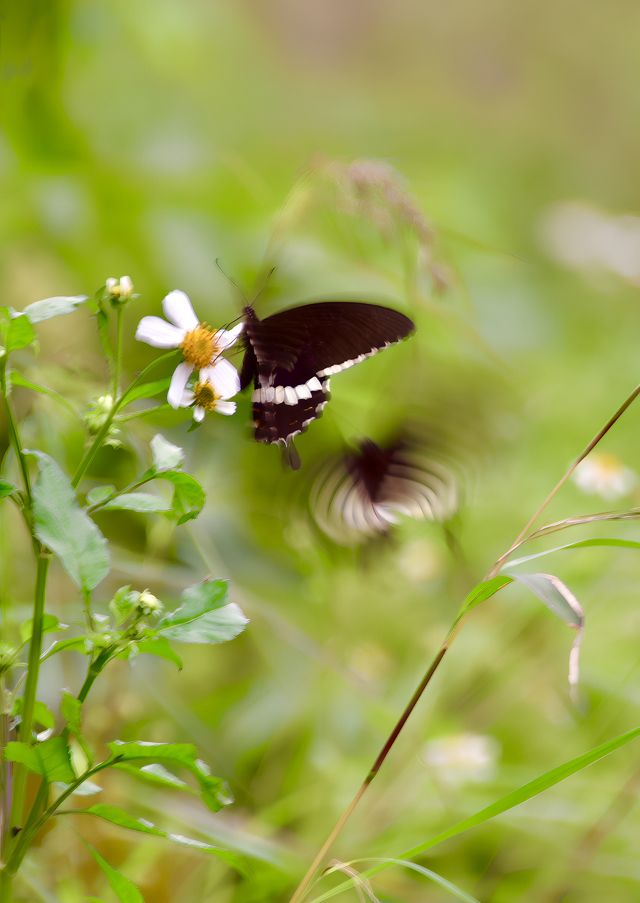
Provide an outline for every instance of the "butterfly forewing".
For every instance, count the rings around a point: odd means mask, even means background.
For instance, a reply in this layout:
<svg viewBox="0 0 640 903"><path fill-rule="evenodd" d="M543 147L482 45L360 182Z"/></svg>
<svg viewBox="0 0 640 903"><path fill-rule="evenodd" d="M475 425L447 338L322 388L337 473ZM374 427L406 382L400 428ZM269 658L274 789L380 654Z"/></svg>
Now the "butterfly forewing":
<svg viewBox="0 0 640 903"><path fill-rule="evenodd" d="M360 362L383 348L408 336L415 329L412 321L403 314L389 308L369 303L336 301L312 303L280 312L259 321L252 308L246 308L245 335L246 350L241 375L242 388L254 382L253 407L256 440L267 442L287 444L321 414L329 396L329 376Z"/></svg>

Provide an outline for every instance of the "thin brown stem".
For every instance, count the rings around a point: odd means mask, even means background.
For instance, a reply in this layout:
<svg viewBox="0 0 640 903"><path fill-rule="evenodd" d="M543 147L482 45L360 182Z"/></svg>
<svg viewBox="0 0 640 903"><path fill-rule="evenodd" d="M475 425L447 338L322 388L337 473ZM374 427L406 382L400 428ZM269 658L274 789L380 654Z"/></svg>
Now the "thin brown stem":
<svg viewBox="0 0 640 903"><path fill-rule="evenodd" d="M324 859L342 831L389 754L404 726L437 670L460 630L467 615L457 617L438 652L394 727L386 740L367 775L353 798L320 848L289 902L300 903L303 899ZM570 477L577 467L599 443L640 394L639 384L587 445L560 479L519 533L509 548L496 561L483 580L488 580L497 575L506 559L529 538L529 532L538 519Z"/></svg>

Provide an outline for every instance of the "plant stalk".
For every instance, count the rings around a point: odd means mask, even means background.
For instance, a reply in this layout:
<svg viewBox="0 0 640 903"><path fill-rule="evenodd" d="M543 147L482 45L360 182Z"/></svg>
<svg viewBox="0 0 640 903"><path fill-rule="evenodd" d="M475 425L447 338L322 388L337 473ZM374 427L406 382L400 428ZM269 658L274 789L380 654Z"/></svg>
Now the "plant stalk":
<svg viewBox="0 0 640 903"><path fill-rule="evenodd" d="M38 555L31 640L30 641L26 680L19 734L20 740L28 744L32 743L33 719L38 683L43 632L43 619L46 595L46 582L50 559L49 553L41 547ZM15 763L13 775L13 796L11 809L10 828L11 833L22 827L27 779L27 768L20 763Z"/></svg>
<svg viewBox="0 0 640 903"><path fill-rule="evenodd" d="M301 903L325 857L339 836L387 757L411 714L422 696L464 623L466 615L455 619L444 641L400 717L384 743L371 769L318 852L291 898L289 903ZM502 565L516 548L520 547L529 537L529 532L538 519L570 477L577 467L599 443L640 394L640 385L638 385L597 433L566 471L519 533L511 545L495 562L483 579L483 582L497 575Z"/></svg>

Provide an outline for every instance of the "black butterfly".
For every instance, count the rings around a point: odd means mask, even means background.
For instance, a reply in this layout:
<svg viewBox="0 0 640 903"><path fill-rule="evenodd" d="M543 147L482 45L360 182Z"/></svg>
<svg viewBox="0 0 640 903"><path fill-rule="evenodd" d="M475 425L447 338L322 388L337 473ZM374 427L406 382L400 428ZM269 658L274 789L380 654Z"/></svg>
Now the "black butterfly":
<svg viewBox="0 0 640 903"><path fill-rule="evenodd" d="M260 320L251 306L245 307L245 353L241 373L241 389L253 382L253 414L256 439L261 442L282 444L287 452L287 460L294 469L301 465L293 444L294 437L305 430L313 420L319 417L329 398L330 376L356 364L386 347L408 336L414 329L414 324L407 316L389 308L368 303L337 301L313 303L288 309Z"/></svg>
<svg viewBox="0 0 640 903"><path fill-rule="evenodd" d="M311 494L311 508L317 523L325 533L341 544L350 545L376 535L384 534L403 517L441 522L450 519L457 508L459 500L458 478L450 462L422 443L403 437L380 446L368 438L360 441L357 450L350 451L329 462L318 475Z"/></svg>

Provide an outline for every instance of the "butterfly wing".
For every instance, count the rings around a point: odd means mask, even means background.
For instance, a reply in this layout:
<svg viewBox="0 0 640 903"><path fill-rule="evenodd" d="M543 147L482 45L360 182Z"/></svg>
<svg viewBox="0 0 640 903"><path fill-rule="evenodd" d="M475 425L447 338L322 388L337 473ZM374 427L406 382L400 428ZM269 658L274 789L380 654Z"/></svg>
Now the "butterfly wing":
<svg viewBox="0 0 640 903"><path fill-rule="evenodd" d="M317 523L325 533L341 544L350 545L384 533L403 516L434 521L445 521L452 516L458 506L458 484L454 471L441 460L403 440L381 447L369 440L363 440L358 451L328 463L315 482L311 500L312 510Z"/></svg>
<svg viewBox="0 0 640 903"><path fill-rule="evenodd" d="M241 374L241 387L254 383L253 409L257 440L266 442L288 444L295 435L305 430L321 413L329 398L329 376L348 368L409 335L414 329L414 323L403 314L389 308L369 303L336 301L312 303L289 309L259 320L251 308L246 309L245 337L246 351Z"/></svg>

